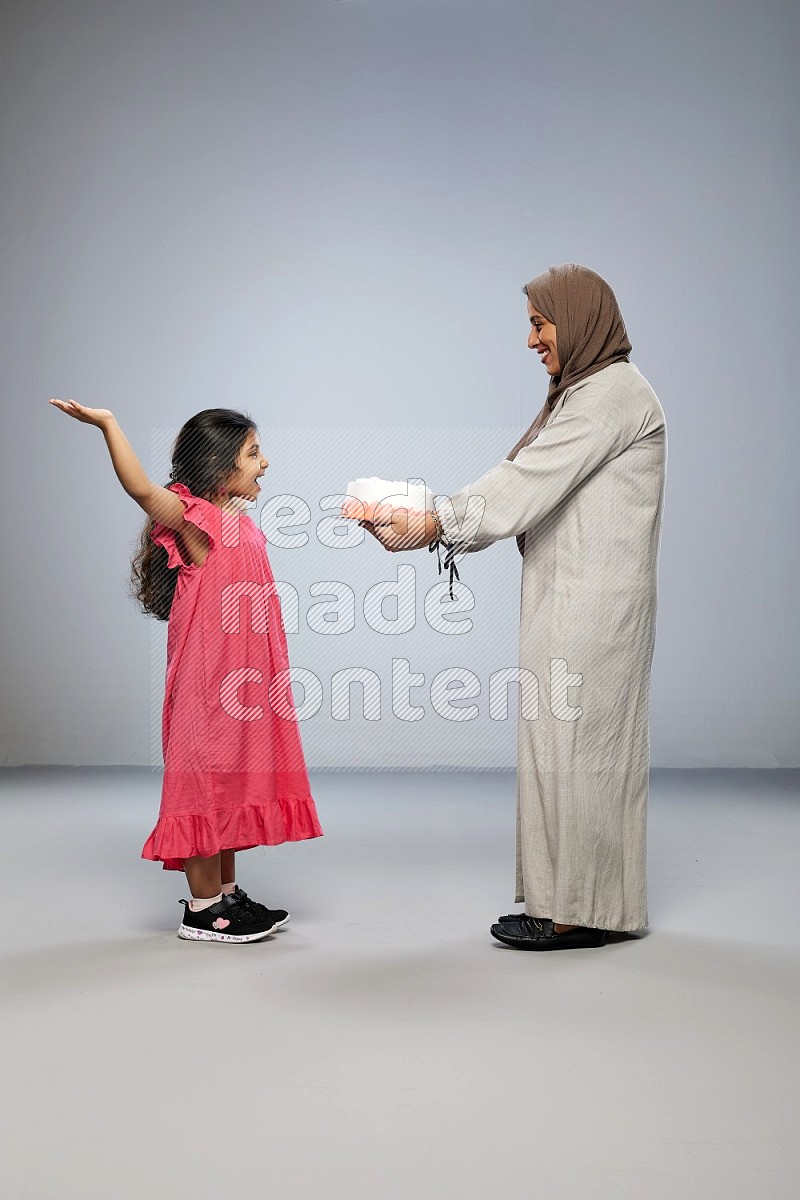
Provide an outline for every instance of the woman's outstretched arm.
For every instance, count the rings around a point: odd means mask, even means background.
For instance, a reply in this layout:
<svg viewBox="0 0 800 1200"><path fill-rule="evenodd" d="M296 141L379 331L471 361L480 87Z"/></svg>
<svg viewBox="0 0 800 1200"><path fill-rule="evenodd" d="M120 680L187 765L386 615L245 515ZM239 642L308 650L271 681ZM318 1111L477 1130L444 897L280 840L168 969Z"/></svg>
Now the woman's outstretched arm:
<svg viewBox="0 0 800 1200"><path fill-rule="evenodd" d="M504 459L474 483L449 496L437 495L436 512L446 540L459 556L473 546L483 548L499 540L523 533L535 525L598 467L625 448L625 428L611 426L578 404L573 404L544 428L532 445L521 449L515 460ZM413 550L429 544L432 515L397 508L385 525L382 520L372 531L388 551Z"/></svg>
<svg viewBox="0 0 800 1200"><path fill-rule="evenodd" d="M108 410L87 408L72 400L64 401L53 398L50 403L80 422L98 427L103 433L115 472L124 490L155 520L174 530L184 527L184 508L178 496L169 490L153 483L149 478L112 412Z"/></svg>
<svg viewBox="0 0 800 1200"><path fill-rule="evenodd" d="M459 554L477 538L483 545L524 533L537 525L597 469L626 450L634 441L657 431L663 424L663 414L637 380L612 385L597 376L578 385L566 406L547 424L531 444L522 448L514 460L504 459L481 478L447 499L437 498L438 513L448 540L457 545Z"/></svg>

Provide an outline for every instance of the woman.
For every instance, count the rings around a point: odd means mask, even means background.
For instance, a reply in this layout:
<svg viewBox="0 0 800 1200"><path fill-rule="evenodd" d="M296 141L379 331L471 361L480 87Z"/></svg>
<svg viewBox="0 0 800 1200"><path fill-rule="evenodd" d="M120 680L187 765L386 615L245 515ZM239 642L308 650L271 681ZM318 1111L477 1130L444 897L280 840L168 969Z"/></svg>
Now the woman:
<svg viewBox="0 0 800 1200"><path fill-rule="evenodd" d="M629 359L631 346L610 285L587 268L571 264L551 268L525 286L531 330L527 345L538 353L550 379L545 406L505 459L478 480L424 514L395 509L387 525L367 526L390 552L441 543L447 547L446 561L515 535L523 557L519 664L537 676L540 702L537 720L519 719L517 810L517 901L525 904L524 912L499 918L490 933L500 941L517 949L544 950L603 945L609 931L637 931L647 926L646 835L649 759L649 691L656 618L656 579L666 466L666 428L663 410L652 388Z"/></svg>

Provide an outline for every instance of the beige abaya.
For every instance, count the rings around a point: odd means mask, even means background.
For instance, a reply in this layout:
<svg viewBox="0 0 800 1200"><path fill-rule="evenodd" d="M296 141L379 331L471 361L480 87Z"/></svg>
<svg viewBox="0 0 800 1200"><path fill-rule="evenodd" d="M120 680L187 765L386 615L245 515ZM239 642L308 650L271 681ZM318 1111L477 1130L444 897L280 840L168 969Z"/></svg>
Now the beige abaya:
<svg viewBox="0 0 800 1200"><path fill-rule="evenodd" d="M647 925L646 843L649 755L649 689L655 632L657 569L666 467L666 430L663 409L648 382L631 362L616 360L563 388L534 440L453 496L437 498L437 509L446 538L460 551L478 551L497 541L524 534L520 624L520 666L535 675L539 702L534 720L520 708L518 723L517 839L516 898L530 915L550 918L560 923L631 932Z"/></svg>

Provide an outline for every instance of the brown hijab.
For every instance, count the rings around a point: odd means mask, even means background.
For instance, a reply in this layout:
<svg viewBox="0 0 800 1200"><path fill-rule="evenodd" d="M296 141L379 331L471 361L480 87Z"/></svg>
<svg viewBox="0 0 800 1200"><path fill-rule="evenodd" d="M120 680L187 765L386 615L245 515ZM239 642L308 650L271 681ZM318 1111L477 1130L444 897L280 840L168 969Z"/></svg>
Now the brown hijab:
<svg viewBox="0 0 800 1200"><path fill-rule="evenodd" d="M576 263L553 267L524 286L523 290L534 307L556 327L558 354L561 366L561 375L551 377L545 404L535 419L506 457L512 461L522 448L532 443L547 423L558 399L568 387L614 363L628 362L631 346L613 290L598 274ZM524 534L519 534L516 541L522 553L524 545Z"/></svg>
<svg viewBox="0 0 800 1200"><path fill-rule="evenodd" d="M563 266L553 266L522 288L535 309L556 326L561 376L553 376L547 392L547 399L540 413L506 457L515 459L523 447L533 442L547 423L561 392L614 362L628 362L631 347L616 297L605 281L587 267L568 262Z"/></svg>

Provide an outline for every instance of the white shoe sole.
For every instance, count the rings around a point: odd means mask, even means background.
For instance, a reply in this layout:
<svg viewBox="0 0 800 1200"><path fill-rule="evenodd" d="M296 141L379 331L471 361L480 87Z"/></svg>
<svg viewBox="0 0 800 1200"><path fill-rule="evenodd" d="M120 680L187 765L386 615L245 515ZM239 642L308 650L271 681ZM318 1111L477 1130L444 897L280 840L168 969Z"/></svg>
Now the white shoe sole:
<svg viewBox="0 0 800 1200"><path fill-rule="evenodd" d="M176 932L178 937L185 940L201 940L237 943L246 943L262 939L273 933L278 926L276 925L269 929L246 935L230 935L222 932L202 929L186 926L182 924Z"/></svg>

